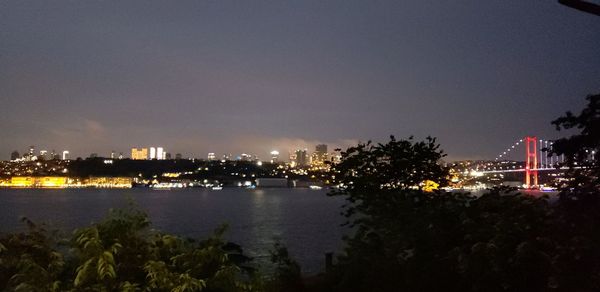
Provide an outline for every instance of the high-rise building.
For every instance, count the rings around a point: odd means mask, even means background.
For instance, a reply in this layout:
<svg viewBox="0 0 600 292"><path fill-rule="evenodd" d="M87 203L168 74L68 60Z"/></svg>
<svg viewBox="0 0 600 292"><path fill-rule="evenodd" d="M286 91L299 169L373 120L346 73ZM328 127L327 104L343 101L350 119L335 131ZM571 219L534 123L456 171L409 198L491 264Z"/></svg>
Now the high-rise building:
<svg viewBox="0 0 600 292"><path fill-rule="evenodd" d="M299 149L295 151L295 154L296 158L295 157L296 166L306 166L308 163L308 159L307 150L305 149Z"/></svg>
<svg viewBox="0 0 600 292"><path fill-rule="evenodd" d="M208 153L207 157L208 161L212 161L216 160L216 156L215 153L211 153L213 152L209 153Z"/></svg>
<svg viewBox="0 0 600 292"><path fill-rule="evenodd" d="M165 159L170 160L172 159L172 157L171 153L168 153L168 151L165 155Z"/></svg>
<svg viewBox="0 0 600 292"><path fill-rule="evenodd" d="M160 160L164 160L165 158L165 152L163 147L157 147L156 159Z"/></svg>
<svg viewBox="0 0 600 292"><path fill-rule="evenodd" d="M131 158L134 160L144 160L148 159L148 148L132 148L131 153Z"/></svg>
<svg viewBox="0 0 600 292"><path fill-rule="evenodd" d="M180 153L176 153L175 158L177 160L181 160L182 158L182 154Z"/></svg>
<svg viewBox="0 0 600 292"><path fill-rule="evenodd" d="M157 158L156 153L156 148L154 147L150 147L150 154L149 159L152 160Z"/></svg>
<svg viewBox="0 0 600 292"><path fill-rule="evenodd" d="M12 152L10 158L11 156L11 160L16 160L20 158L20 155L18 151L16 150Z"/></svg>
<svg viewBox="0 0 600 292"><path fill-rule="evenodd" d="M123 152L120 152L118 158L119 160L120 158L120 160L124 158Z"/></svg>
<svg viewBox="0 0 600 292"><path fill-rule="evenodd" d="M62 160L67 160L69 159L69 155L71 153L67 150L64 150L62 153Z"/></svg>
<svg viewBox="0 0 600 292"><path fill-rule="evenodd" d="M110 156L111 159L115 159L116 158L116 154L114 150L112 150Z"/></svg>
<svg viewBox="0 0 600 292"><path fill-rule="evenodd" d="M328 149L327 145L323 144L318 144L320 145L316 145L315 150L311 157L311 165L315 167L322 167L328 159L328 155L327 151Z"/></svg>
<svg viewBox="0 0 600 292"><path fill-rule="evenodd" d="M271 158L271 163L277 163L279 159L279 152L276 150L274 150L270 152Z"/></svg>
<svg viewBox="0 0 600 292"><path fill-rule="evenodd" d="M315 149L315 153L316 152L320 154L327 154L328 150L328 146L325 144L318 144L320 145L316 145Z"/></svg>
<svg viewBox="0 0 600 292"><path fill-rule="evenodd" d="M40 155L39 153L40 158L45 159L43 160L48 160L49 156L48 158L48 151L46 150L40 150Z"/></svg>

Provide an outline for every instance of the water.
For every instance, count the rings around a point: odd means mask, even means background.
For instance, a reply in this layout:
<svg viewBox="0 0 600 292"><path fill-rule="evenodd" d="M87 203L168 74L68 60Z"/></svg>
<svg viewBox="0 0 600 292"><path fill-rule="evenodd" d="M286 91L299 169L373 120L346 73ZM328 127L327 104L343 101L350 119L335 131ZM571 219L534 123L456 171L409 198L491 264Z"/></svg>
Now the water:
<svg viewBox="0 0 600 292"><path fill-rule="evenodd" d="M220 224L228 223L229 227L226 238L243 246L246 252L255 258L259 263L268 261L268 252L277 238L287 246L291 254L301 265L304 273L313 274L324 270L324 253L340 251L343 247L341 238L347 230L339 225L345 220L339 213L344 199L337 197L326 197L326 190L294 189L257 189L253 190L229 188L218 191L202 189L162 190L134 189L124 190L82 189L0 189L0 232L11 232L24 230L25 226L19 220L24 216L36 222L43 222L61 230L69 232L74 229L101 220L110 208L123 207L131 197L141 208L148 213L155 229L192 238L202 238L208 235Z"/></svg>

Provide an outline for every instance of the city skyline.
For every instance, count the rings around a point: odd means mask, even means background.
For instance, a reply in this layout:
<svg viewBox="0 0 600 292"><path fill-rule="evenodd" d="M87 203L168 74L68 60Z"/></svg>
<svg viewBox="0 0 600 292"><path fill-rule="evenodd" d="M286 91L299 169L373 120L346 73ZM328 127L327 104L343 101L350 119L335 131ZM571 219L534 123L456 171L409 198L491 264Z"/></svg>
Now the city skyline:
<svg viewBox="0 0 600 292"><path fill-rule="evenodd" d="M213 152L234 153L255 153L267 161L273 149L283 152L327 143L332 148L352 146L359 141L385 141L390 134L399 138L435 136L450 160L490 158L502 150L502 143L534 133L549 139L560 137L550 122L568 110L576 111L583 107L582 97L598 91L600 28L597 18L565 7L555 2L540 3L476 2L444 3L421 1L413 3L379 2L278 3L260 2L249 3L182 1L176 4L156 2L35 2L5 1L0 4L0 125L0 159L7 159L13 150L24 151L28 145L46 145L47 151L68 149L72 158L93 153L125 152L135 145L164 145L169 152L192 156Z"/></svg>

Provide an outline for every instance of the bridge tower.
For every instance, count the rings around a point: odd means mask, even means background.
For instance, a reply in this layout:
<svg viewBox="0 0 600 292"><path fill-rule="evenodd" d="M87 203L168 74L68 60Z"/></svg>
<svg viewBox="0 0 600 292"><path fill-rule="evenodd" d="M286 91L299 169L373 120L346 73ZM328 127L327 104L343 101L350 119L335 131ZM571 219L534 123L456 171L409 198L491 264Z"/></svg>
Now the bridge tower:
<svg viewBox="0 0 600 292"><path fill-rule="evenodd" d="M526 156L525 175L525 184L529 189L533 186L538 186L537 155L537 138L534 136L526 136L525 139Z"/></svg>

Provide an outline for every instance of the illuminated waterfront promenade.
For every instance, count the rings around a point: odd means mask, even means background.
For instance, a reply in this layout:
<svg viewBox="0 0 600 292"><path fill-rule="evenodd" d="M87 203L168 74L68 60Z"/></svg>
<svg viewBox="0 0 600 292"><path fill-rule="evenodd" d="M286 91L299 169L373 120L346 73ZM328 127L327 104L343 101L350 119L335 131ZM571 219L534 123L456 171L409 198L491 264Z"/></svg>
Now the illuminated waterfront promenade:
<svg viewBox="0 0 600 292"><path fill-rule="evenodd" d="M0 187L9 188L132 188L132 179L128 177L91 177L82 179L56 176L15 176L8 179L0 179Z"/></svg>

